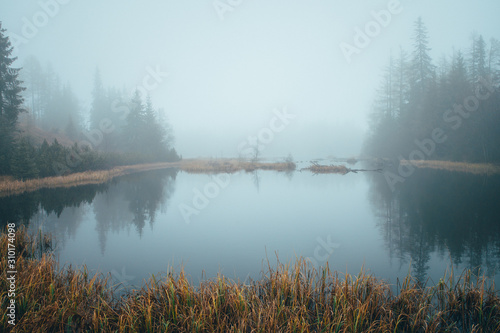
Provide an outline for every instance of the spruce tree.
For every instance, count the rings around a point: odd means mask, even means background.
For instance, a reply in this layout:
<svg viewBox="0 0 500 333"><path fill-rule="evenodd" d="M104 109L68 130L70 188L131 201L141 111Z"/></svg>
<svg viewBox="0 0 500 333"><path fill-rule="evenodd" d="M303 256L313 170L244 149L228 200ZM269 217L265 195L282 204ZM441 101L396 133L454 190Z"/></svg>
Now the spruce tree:
<svg viewBox="0 0 500 333"><path fill-rule="evenodd" d="M100 123L103 118L107 116L107 112L109 108L107 101L106 93L103 87L100 72L97 67L94 77L94 86L92 92L92 101L90 113L90 123L92 129L96 129L99 128Z"/></svg>
<svg viewBox="0 0 500 333"><path fill-rule="evenodd" d="M34 178L38 176L38 170L36 164L36 160L35 149L28 140L27 138L22 138L15 149L11 161L11 171L13 176L19 179L27 179Z"/></svg>
<svg viewBox="0 0 500 333"><path fill-rule="evenodd" d="M472 45L470 53L470 72L472 77L473 83L479 82L479 78L482 77L484 78L487 74L486 45L482 35L477 36L475 33L472 37Z"/></svg>
<svg viewBox="0 0 500 333"><path fill-rule="evenodd" d="M421 17L419 17L414 25L414 35L413 39L414 43L414 47L412 55L412 77L414 86L417 90L418 98L421 98L433 77L434 73L434 67L432 64L432 60L429 54L430 49L428 40L427 29L425 26Z"/></svg>
<svg viewBox="0 0 500 333"><path fill-rule="evenodd" d="M21 85L22 83L18 78L20 69L11 67L16 58L11 56L13 48L8 37L4 35L5 29L3 29L0 21L0 174L8 174L10 171L11 159L14 146L14 136L19 113L23 111L22 107L23 99L21 94L24 89Z"/></svg>
<svg viewBox="0 0 500 333"><path fill-rule="evenodd" d="M54 175L54 174L51 163L52 162L50 154L50 147L47 141L44 138L44 140L38 151L36 163L38 168L40 178L41 177L48 177Z"/></svg>
<svg viewBox="0 0 500 333"><path fill-rule="evenodd" d="M137 89L134 96L130 102L129 107L130 111L127 116L123 134L124 138L124 142L126 142L128 150L136 153L141 152L144 148L143 143L145 123L145 108L142 101L140 93Z"/></svg>

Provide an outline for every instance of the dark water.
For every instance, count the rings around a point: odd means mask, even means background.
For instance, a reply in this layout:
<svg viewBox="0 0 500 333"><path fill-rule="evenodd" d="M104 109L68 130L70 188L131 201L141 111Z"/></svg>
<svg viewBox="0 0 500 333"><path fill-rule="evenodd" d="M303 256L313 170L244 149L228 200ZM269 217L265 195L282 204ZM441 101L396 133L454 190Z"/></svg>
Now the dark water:
<svg viewBox="0 0 500 333"><path fill-rule="evenodd" d="M267 171L217 176L188 174L171 170L162 170L121 177L108 184L62 189L48 189L18 196L0 198L0 223L14 222L27 225L32 230L52 233L56 240L56 253L61 265L86 266L92 270L111 274L113 280L126 286L139 286L152 274L183 267L195 284L203 277L212 278L220 272L228 277L242 281L259 278L268 261L275 264L277 255L282 262L294 261L296 257L305 257L312 265L321 266L328 261L331 268L355 275L362 269L394 283L409 272L422 281L436 282L451 267L460 274L465 268L472 268L495 278L498 285L500 275L495 275L500 267L500 178L433 170L418 170L392 191L382 173L314 175L308 172L286 174Z"/></svg>

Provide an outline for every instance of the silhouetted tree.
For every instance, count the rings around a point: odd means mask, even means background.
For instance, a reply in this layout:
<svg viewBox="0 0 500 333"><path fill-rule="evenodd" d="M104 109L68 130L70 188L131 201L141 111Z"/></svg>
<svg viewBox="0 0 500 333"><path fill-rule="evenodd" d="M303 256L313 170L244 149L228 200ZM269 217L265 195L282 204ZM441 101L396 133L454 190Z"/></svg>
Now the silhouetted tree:
<svg viewBox="0 0 500 333"><path fill-rule="evenodd" d="M25 179L34 178L38 176L38 169L36 163L36 155L35 148L30 143L27 138L22 138L18 144L14 145L15 149L11 161L11 172L16 178L21 179Z"/></svg>
<svg viewBox="0 0 500 333"><path fill-rule="evenodd" d="M24 89L21 85L22 83L18 78L20 69L11 67L16 58L11 56L13 49L9 40L4 34L6 30L2 28L0 21L0 174L5 174L10 172L11 160L13 151L14 139L14 134L16 129L16 125L19 114L23 111L22 107L23 99L21 94Z"/></svg>
<svg viewBox="0 0 500 333"><path fill-rule="evenodd" d="M479 78L487 76L486 57L486 45L482 35L477 36L476 34L472 34L472 44L470 54L470 71L473 81L474 82L478 82Z"/></svg>
<svg viewBox="0 0 500 333"><path fill-rule="evenodd" d="M500 93L498 89L500 85L500 44L494 39L487 45L481 35L474 35L470 57L467 61L460 50L455 51L450 61L446 58L441 59L439 66L435 67L429 54L427 31L420 17L415 23L414 44L411 61L407 62L403 49L397 62L391 56L388 68L384 71L382 84L374 104L369 132L363 150L372 156L407 159L416 148L415 141L430 138L434 129L440 128L446 131L446 141L436 144L429 159L440 159L475 162L500 162L500 133L497 129L500 124ZM486 98L477 98L477 106L470 105L478 91ZM474 109L466 114L459 108Z"/></svg>
<svg viewBox="0 0 500 333"><path fill-rule="evenodd" d="M105 117L107 110L109 106L107 102L105 91L103 87L100 71L97 67L94 76L94 86L92 92L92 102L90 112L90 123L91 129L98 129L100 125L101 120Z"/></svg>
<svg viewBox="0 0 500 333"><path fill-rule="evenodd" d="M433 78L434 74L434 67L432 64L432 60L429 54L430 49L428 40L427 29L425 26L421 17L419 17L414 25L415 31L414 29L412 61L411 67L413 88L417 98L420 98L425 92Z"/></svg>

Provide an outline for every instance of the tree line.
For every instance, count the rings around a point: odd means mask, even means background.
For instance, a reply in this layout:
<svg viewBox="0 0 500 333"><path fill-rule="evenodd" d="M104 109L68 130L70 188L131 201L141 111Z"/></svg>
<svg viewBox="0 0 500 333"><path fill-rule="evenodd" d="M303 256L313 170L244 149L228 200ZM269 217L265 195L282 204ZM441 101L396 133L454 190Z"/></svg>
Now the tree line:
<svg viewBox="0 0 500 333"><path fill-rule="evenodd" d="M164 112L154 108L149 96L143 96L137 91L131 96L125 92L112 88L104 89L100 74L96 69L89 116L85 117L79 102L70 85L61 83L59 78L50 65L43 67L34 56L27 58L23 68L16 68L12 66L16 58L12 56L13 48L0 22L0 175L12 175L19 179L54 176L83 171L104 169L119 165L150 162L175 161L181 158L173 147L173 132L164 116ZM42 140L33 133L49 133L64 138L64 142Z"/></svg>
<svg viewBox="0 0 500 333"><path fill-rule="evenodd" d="M399 159L428 159L473 162L500 162L500 132L498 128L500 124L500 42L493 38L487 43L481 34L472 34L470 48L464 51L455 48L451 57L442 57L436 65L430 55L429 36L423 20L420 18L414 23L413 48L410 53L401 48L397 56L391 56L375 101L370 121L370 130L364 146L364 152L370 156Z"/></svg>

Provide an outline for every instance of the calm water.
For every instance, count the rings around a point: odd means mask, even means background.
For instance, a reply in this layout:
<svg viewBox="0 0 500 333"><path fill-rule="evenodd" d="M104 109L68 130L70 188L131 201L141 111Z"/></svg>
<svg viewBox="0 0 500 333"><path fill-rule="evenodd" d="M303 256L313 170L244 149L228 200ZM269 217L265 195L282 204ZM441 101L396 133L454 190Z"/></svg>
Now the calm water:
<svg viewBox="0 0 500 333"><path fill-rule="evenodd" d="M182 265L195 284L203 277L213 278L219 272L233 279L259 278L267 259L274 265L277 254L282 262L292 261L297 257L306 257L314 266L324 265L327 259L331 268L356 275L364 267L369 272L394 283L410 271L419 279L437 281L450 266L460 273L464 268L479 268L492 277L500 267L500 177L490 177L431 170L418 170L394 191L390 189L382 173L364 173L341 175L314 175L308 172L288 174L265 171L218 176L193 175L173 170L162 170L121 177L108 184L65 189L45 190L20 196L0 198L0 222L4 225L9 221L25 224L33 231L40 229L56 237L56 253L62 265L80 266L86 264L89 269L111 274L114 281L125 286L141 286L145 278L173 267L177 272Z"/></svg>

